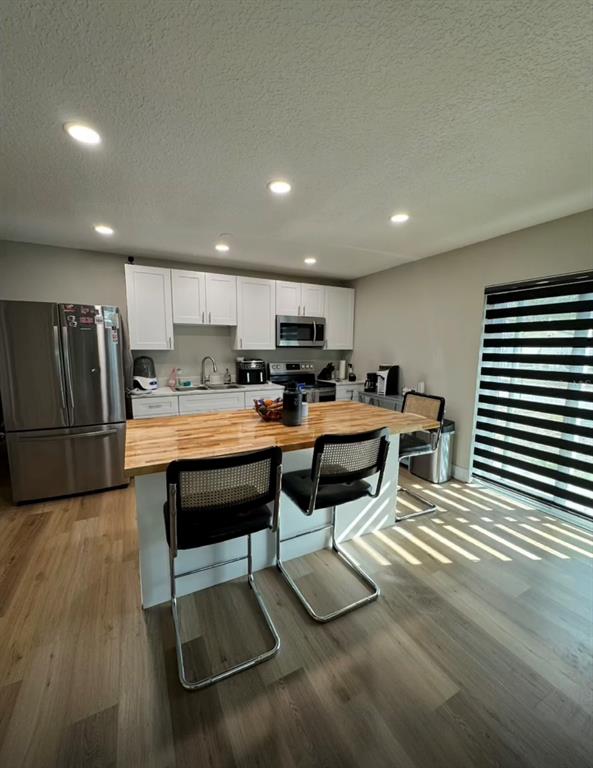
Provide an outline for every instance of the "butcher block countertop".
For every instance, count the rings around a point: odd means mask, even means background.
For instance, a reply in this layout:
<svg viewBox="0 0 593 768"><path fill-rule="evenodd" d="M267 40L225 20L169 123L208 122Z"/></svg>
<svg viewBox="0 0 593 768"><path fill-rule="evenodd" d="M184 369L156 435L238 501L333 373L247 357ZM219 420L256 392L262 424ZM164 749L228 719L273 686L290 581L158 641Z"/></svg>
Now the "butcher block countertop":
<svg viewBox="0 0 593 768"><path fill-rule="evenodd" d="M312 448L317 437L323 434L350 433L387 427L393 433L409 433L438 427L438 423L422 416L408 413L404 414L352 401L309 404L309 416L300 427L287 427L277 422L264 422L252 409L163 418L131 420L126 423L125 472L129 476L163 472L172 460L189 458L208 458L259 449L275 445L286 451Z"/></svg>

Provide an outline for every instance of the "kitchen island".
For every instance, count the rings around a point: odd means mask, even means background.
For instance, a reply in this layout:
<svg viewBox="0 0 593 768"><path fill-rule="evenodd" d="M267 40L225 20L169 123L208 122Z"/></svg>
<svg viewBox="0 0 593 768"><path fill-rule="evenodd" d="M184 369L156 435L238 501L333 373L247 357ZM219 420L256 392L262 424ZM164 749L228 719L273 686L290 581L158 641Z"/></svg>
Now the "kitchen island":
<svg viewBox="0 0 593 768"><path fill-rule="evenodd" d="M278 445L283 450L283 470L288 472L311 467L313 443L321 434L354 433L385 427L389 428L391 445L381 495L377 498L366 498L341 506L337 514L336 539L342 541L393 524L397 489L399 435L438 427L437 423L422 416L398 413L359 403L347 401L310 404L308 417L300 427L286 427L280 423L264 422L252 409L188 416L128 421L126 433L125 471L135 482L139 539L142 604L146 608L169 600L169 566L162 506L166 498L165 470L172 460L188 458L209 458ZM196 550L180 551L178 568L183 571L245 554L246 544L242 538ZM318 526L329 519L329 510L320 510L310 517L306 516L282 493L280 511L283 537ZM187 593L238 577L244 572L244 563L238 562L186 577L178 582L179 594ZM283 559L287 560L329 546L328 531L320 531L288 542L283 549ZM262 531L252 536L254 571L274 564L274 538L272 532Z"/></svg>

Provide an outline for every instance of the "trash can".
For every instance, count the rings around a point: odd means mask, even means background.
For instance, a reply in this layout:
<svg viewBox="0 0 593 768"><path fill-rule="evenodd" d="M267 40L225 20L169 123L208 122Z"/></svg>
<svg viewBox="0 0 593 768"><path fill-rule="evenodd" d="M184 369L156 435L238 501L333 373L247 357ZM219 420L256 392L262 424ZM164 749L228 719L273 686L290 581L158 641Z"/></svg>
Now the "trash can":
<svg viewBox="0 0 593 768"><path fill-rule="evenodd" d="M451 478L452 470L453 443L455 432L455 422L450 420L444 419L438 448L434 453L417 456L410 458L410 471L417 476L432 483L442 483L446 482Z"/></svg>

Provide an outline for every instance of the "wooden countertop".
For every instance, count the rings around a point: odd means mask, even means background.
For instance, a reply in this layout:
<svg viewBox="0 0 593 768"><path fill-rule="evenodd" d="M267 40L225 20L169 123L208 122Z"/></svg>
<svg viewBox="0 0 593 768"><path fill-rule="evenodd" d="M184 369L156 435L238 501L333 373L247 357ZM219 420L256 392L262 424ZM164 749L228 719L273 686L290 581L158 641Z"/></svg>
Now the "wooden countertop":
<svg viewBox="0 0 593 768"><path fill-rule="evenodd" d="M204 458L242 452L276 445L287 451L313 447L316 438L322 434L350 433L386 427L393 433L406 433L438 427L438 423L424 417L413 414L404 414L352 401L313 404L309 405L309 416L300 427L288 427L276 422L264 422L254 411L249 409L164 418L128 420L126 429L125 472L130 476L163 472L171 461L184 458Z"/></svg>

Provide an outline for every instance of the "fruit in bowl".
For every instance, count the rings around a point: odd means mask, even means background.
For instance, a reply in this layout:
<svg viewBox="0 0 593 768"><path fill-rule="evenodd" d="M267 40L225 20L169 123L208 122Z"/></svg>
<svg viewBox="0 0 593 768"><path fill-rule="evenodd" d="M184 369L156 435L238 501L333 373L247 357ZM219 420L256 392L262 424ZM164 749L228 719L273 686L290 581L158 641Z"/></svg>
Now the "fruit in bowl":
<svg viewBox="0 0 593 768"><path fill-rule="evenodd" d="M254 403L255 409L259 416L265 421L279 421L282 419L283 401L282 397L275 399L254 399Z"/></svg>

